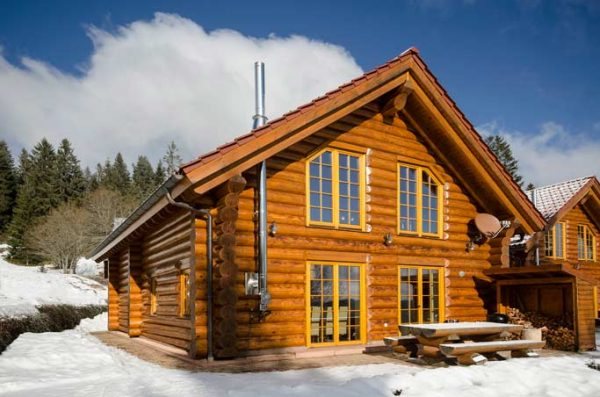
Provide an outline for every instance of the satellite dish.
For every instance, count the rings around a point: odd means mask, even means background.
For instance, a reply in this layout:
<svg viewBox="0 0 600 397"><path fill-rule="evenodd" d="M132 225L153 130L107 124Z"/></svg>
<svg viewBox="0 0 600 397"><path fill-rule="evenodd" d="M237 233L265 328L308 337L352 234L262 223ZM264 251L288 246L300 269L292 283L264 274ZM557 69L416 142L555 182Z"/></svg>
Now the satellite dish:
<svg viewBox="0 0 600 397"><path fill-rule="evenodd" d="M499 231L503 230L503 227L500 221L494 216L490 214L484 213L480 213L475 217L474 221L475 225L479 231L482 235L488 238L493 238L498 235Z"/></svg>

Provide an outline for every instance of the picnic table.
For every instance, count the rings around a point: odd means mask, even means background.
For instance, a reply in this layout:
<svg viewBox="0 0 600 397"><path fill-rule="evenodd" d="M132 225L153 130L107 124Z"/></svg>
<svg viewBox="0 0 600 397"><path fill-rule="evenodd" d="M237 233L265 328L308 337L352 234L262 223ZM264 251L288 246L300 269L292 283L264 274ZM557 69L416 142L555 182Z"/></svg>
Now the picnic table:
<svg viewBox="0 0 600 397"><path fill-rule="evenodd" d="M455 323L411 324L399 326L401 336L397 338L388 338L384 340L387 345L400 346L413 356L421 356L437 358L455 357L460 365L484 364L488 360L485 356L494 355L501 351L510 351L512 356L526 356L531 357L536 355L531 349L543 348L545 342L541 341L521 340L505 340L512 334L521 332L524 326L520 325L486 322L459 322Z"/></svg>

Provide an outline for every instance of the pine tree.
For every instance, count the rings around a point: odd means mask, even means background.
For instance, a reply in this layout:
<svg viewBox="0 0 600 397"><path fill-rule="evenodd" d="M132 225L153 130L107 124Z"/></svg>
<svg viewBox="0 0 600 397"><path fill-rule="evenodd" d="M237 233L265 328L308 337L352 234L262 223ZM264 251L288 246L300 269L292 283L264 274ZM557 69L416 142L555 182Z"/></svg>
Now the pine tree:
<svg viewBox="0 0 600 397"><path fill-rule="evenodd" d="M106 175L107 181L106 186L121 193L121 194L126 195L130 191L131 185L131 180L129 172L126 164L123 159L121 153L117 153L112 168L108 160L104 171Z"/></svg>
<svg viewBox="0 0 600 397"><path fill-rule="evenodd" d="M25 234L38 219L48 214L52 208L56 207L60 203L58 177L56 163L56 154L51 144L45 138L36 145L29 156L25 157L23 151L20 159L21 165L21 175L23 182L19 189L13 216L8 232L11 257L22 260L27 258L35 260L29 256L30 251L26 244Z"/></svg>
<svg viewBox="0 0 600 397"><path fill-rule="evenodd" d="M174 141L171 141L167 148L167 151L163 157L163 160L165 164L166 170L167 175L169 176L176 172L179 168L182 163L182 159L179 154L179 151Z"/></svg>
<svg viewBox="0 0 600 397"><path fill-rule="evenodd" d="M25 148L23 148L19 156L19 166L18 166L16 171L17 185L20 186L23 184L24 180L24 176L28 171L30 166L28 165L30 164L29 159L29 154Z"/></svg>
<svg viewBox="0 0 600 397"><path fill-rule="evenodd" d="M535 185L534 184L530 182L527 186L526 189L527 191L535 189Z"/></svg>
<svg viewBox="0 0 600 397"><path fill-rule="evenodd" d="M503 164L506 170L513 178L518 185L522 187L523 179L519 172L518 160L514 156L511 148L508 142L500 135L493 135L485 138L485 141L488 146L497 157L499 161Z"/></svg>
<svg viewBox="0 0 600 397"><path fill-rule="evenodd" d="M96 190L99 186L99 181L97 176L98 175L91 172L90 168L86 166L85 171L84 169L83 176L85 181L86 187L86 192L90 192Z"/></svg>
<svg viewBox="0 0 600 397"><path fill-rule="evenodd" d="M15 202L17 189L17 176L12 156L8 147L5 141L0 141L0 235L5 232L7 227L11 220L13 212L13 207Z"/></svg>
<svg viewBox="0 0 600 397"><path fill-rule="evenodd" d="M156 167L155 174L155 187L156 187L160 186L166 179L166 175L164 167L163 169L162 161L159 160Z"/></svg>
<svg viewBox="0 0 600 397"><path fill-rule="evenodd" d="M95 175L97 180L100 185L104 187L108 187L108 175L110 172L111 166L110 161L111 160L107 159L104 166L102 164L98 163L96 167L96 171Z"/></svg>
<svg viewBox="0 0 600 397"><path fill-rule="evenodd" d="M58 192L60 200L66 202L72 199L80 199L86 191L86 181L81 169L79 161L76 157L68 139L63 139L57 151L57 158L56 162L58 182Z"/></svg>
<svg viewBox="0 0 600 397"><path fill-rule="evenodd" d="M132 188L132 193L139 199L145 199L150 193L154 191L156 178L151 164L146 156L139 156L137 163L133 165Z"/></svg>

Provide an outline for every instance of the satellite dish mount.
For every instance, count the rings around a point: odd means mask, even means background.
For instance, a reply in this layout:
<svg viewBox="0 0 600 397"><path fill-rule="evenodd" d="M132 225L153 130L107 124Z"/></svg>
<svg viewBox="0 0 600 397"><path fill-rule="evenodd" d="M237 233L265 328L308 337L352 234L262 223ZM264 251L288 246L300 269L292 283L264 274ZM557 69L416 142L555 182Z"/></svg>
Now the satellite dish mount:
<svg viewBox="0 0 600 397"><path fill-rule="evenodd" d="M480 246L490 239L496 238L498 235L511 226L511 221L501 221L493 215L485 213L479 213L469 224L469 229L468 234L470 239L467 245L467 250L472 252L475 248L475 244Z"/></svg>

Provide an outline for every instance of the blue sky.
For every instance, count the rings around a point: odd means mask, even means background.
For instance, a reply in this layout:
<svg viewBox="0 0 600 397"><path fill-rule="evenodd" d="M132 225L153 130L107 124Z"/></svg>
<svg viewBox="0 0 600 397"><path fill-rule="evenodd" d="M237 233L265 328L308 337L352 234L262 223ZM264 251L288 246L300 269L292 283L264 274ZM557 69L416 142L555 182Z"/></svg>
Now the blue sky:
<svg viewBox="0 0 600 397"><path fill-rule="evenodd" d="M541 156L554 151L562 157L549 158L545 164L556 165L556 161L582 156L581 164L593 163L581 173L600 173L600 162L587 148L573 141L588 140L600 148L600 1L585 0L529 1L428 0L422 1L335 2L289 1L245 2L169 1L52 1L5 1L0 4L0 43L5 61L12 67L23 70L29 67L20 63L23 56L57 69L65 79L85 79L94 61L90 58L99 52L98 45L90 39L90 25L109 35L119 35L119 30L137 21L152 21L156 12L175 14L193 22L209 33L217 29L231 29L244 36L266 39L272 34L282 38L297 35L342 47L363 71L384 62L411 46L416 46L434 73L470 120L484 133L498 132L507 135L515 145L524 146L519 152L521 162L528 163L526 156ZM551 183L553 178L539 176L542 171L525 163L526 177L538 183ZM557 166L546 171L558 179L577 176L577 169L566 172ZM26 144L21 140L8 137L12 147ZM547 149L535 151L530 146L532 141ZM113 153L99 153L105 158ZM351 75L351 67L343 75ZM324 86L323 91L333 88Z"/></svg>

